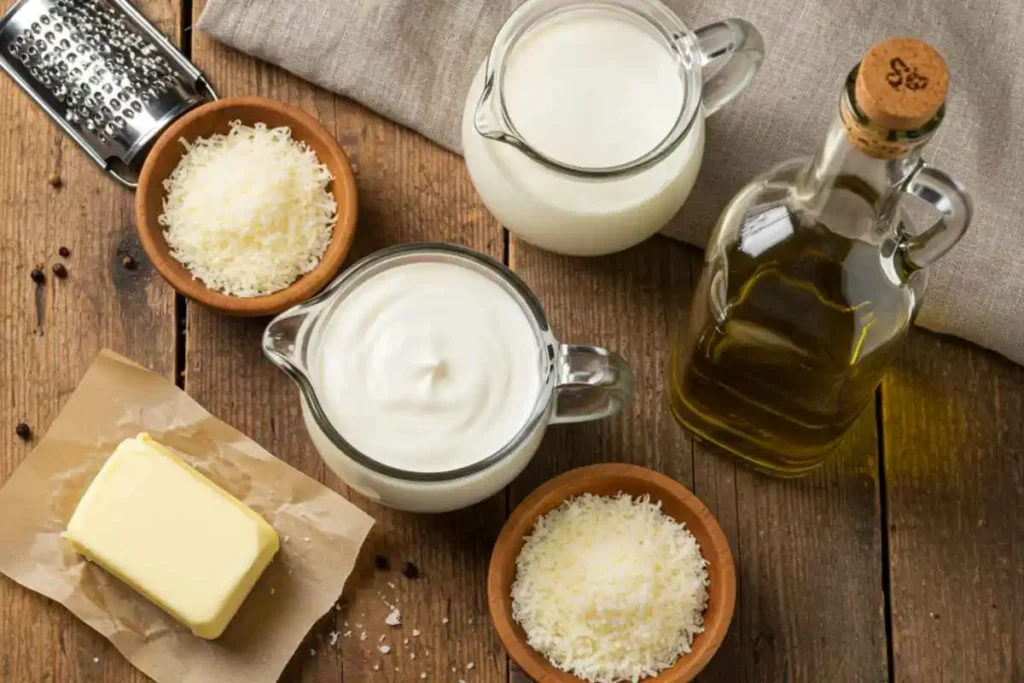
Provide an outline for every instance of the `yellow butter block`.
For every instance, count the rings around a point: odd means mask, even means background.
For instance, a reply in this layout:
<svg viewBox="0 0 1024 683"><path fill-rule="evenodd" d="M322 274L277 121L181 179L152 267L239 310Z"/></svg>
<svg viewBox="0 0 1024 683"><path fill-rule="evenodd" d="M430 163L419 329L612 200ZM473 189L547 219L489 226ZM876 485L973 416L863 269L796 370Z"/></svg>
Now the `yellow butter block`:
<svg viewBox="0 0 1024 683"><path fill-rule="evenodd" d="M75 510L64 535L78 552L124 581L201 637L209 640L220 636L280 547L278 534L264 519L199 473L145 433L122 442L100 470Z"/></svg>

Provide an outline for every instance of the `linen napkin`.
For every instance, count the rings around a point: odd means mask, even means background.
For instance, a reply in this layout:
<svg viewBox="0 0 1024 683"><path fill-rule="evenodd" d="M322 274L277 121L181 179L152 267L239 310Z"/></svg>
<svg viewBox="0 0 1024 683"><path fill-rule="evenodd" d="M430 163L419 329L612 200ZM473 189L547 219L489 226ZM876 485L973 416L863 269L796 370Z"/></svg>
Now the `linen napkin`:
<svg viewBox="0 0 1024 683"><path fill-rule="evenodd" d="M769 53L758 77L744 94L710 118L703 166L695 190L665 234L702 246L726 202L748 179L787 158L814 152L833 116L845 76L874 42L890 36L908 35L927 39L945 55L953 80L946 119L925 156L966 185L976 201L975 223L957 247L931 268L928 292L918 323L926 328L966 338L1024 364L1024 152L1024 4L1019 0L857 0L666 0L691 28L734 15L753 22L764 36ZM327 89L348 96L458 153L460 118L469 83L504 20L520 0L210 0L197 26L219 41L280 66Z"/></svg>

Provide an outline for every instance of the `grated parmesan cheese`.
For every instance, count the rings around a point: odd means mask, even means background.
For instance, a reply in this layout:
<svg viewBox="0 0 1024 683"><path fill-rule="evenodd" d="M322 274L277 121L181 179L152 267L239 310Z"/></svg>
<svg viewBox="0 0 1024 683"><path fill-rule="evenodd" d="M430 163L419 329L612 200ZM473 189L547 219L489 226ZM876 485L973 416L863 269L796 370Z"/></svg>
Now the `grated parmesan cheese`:
<svg viewBox="0 0 1024 683"><path fill-rule="evenodd" d="M285 288L318 264L329 242L337 217L337 202L326 186L333 178L306 143L293 140L289 127L269 129L262 122L251 127L234 120L227 135L218 134L190 143L182 139L186 153L164 185L167 193L159 220L172 256L208 287L234 296L249 297L266 295Z"/></svg>
<svg viewBox="0 0 1024 683"><path fill-rule="evenodd" d="M652 503L647 496L635 498L621 493L614 497L585 494L571 499L540 518L516 560L517 572L512 588L513 617L527 634L529 644L558 668L595 683L637 681L672 666L680 656L690 651L693 637L703 630L703 613L707 605L709 581L706 562L693 535L685 527L662 512L660 503Z"/></svg>

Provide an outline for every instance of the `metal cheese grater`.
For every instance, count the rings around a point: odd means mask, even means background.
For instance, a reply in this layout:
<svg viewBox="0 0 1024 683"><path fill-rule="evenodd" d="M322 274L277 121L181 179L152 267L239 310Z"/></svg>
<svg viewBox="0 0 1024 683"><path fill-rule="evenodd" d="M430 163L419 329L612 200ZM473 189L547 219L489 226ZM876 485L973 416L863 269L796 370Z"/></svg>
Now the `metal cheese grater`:
<svg viewBox="0 0 1024 683"><path fill-rule="evenodd" d="M98 165L126 186L135 187L138 173L150 143L177 117L209 98L217 97L200 72L147 20L125 0L19 0L0 21L0 66Z"/></svg>

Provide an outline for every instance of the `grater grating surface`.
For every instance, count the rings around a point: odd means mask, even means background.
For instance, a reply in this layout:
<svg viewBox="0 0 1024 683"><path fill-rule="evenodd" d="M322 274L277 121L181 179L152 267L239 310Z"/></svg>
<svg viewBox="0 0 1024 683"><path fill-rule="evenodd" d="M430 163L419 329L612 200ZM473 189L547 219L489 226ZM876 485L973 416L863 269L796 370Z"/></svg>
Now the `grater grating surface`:
<svg viewBox="0 0 1024 683"><path fill-rule="evenodd" d="M0 21L0 68L7 72L90 157L124 184L133 186L149 143L178 116L215 95L198 70L160 34L158 30L125 0L21 0Z"/></svg>

